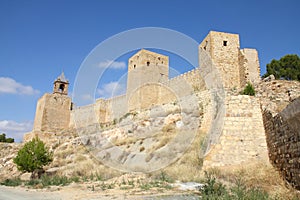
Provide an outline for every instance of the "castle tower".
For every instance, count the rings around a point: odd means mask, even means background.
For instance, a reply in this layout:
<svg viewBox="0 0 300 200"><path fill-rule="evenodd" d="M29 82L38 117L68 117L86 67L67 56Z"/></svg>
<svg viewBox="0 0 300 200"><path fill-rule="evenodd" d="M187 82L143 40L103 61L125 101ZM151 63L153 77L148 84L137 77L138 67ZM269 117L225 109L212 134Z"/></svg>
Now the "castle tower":
<svg viewBox="0 0 300 200"><path fill-rule="evenodd" d="M63 72L54 82L53 94L46 93L38 100L37 104L35 117L33 131L38 132L42 132L55 133L56 131L60 131L68 128L70 121L70 116L72 105L71 99L68 95L68 88L69 82L65 77Z"/></svg>
<svg viewBox="0 0 300 200"><path fill-rule="evenodd" d="M239 72L239 50L240 46L239 39L239 35L237 34L226 33L213 31L210 31L206 38L202 42L199 47L208 52L213 62L218 69L223 80L222 79L225 88L229 88L240 87Z"/></svg>
<svg viewBox="0 0 300 200"><path fill-rule="evenodd" d="M240 42L238 34L226 33L222 32L210 31L209 33L199 46L203 50L207 52L210 56L214 65L217 67L222 78L223 83L225 88L229 89L236 88L243 88L247 82L256 83L260 81L260 69L257 50L253 49L240 49Z"/></svg>
<svg viewBox="0 0 300 200"><path fill-rule="evenodd" d="M158 104L162 103L161 96L162 98L162 93L165 89L160 83L168 82L169 64L169 60L168 56L163 55L143 49L142 49L130 58L128 62L127 94L128 106L129 111L134 110L145 109Z"/></svg>
<svg viewBox="0 0 300 200"><path fill-rule="evenodd" d="M133 91L147 83L160 83L164 82L168 80L169 62L168 56L163 55L143 49L142 49L130 58L128 62L128 67L127 90L127 94L130 95Z"/></svg>
<svg viewBox="0 0 300 200"><path fill-rule="evenodd" d="M68 95L68 87L69 83L67 79L65 78L64 73L63 71L60 76L54 81L54 86L53 91L54 95L56 93L64 95Z"/></svg>

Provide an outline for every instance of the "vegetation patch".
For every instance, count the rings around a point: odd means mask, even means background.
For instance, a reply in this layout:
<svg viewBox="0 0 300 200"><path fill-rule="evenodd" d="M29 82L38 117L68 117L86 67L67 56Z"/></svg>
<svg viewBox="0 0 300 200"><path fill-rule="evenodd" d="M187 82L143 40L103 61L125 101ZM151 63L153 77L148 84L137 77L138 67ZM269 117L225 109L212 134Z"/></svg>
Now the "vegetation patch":
<svg viewBox="0 0 300 200"><path fill-rule="evenodd" d="M50 153L48 149L45 147L45 143L42 141L37 137L35 138L25 144L24 147L19 150L17 155L13 160L16 165L17 165L18 169L19 170L25 172L34 172L35 170L39 170L43 168L46 165L53 161L52 153Z"/></svg>
<svg viewBox="0 0 300 200"><path fill-rule="evenodd" d="M4 181L0 183L1 185L10 186L14 186L12 187L18 186L22 184L22 182L20 178L15 178L11 179L7 179Z"/></svg>
<svg viewBox="0 0 300 200"><path fill-rule="evenodd" d="M9 143L14 143L14 139L12 138L6 138L6 134L5 133L1 133L3 134L0 134L0 142Z"/></svg>
<svg viewBox="0 0 300 200"><path fill-rule="evenodd" d="M200 190L202 198L202 199L207 200L217 199L228 200L266 200L271 199L266 191L262 190L262 189L257 187L251 188L247 188L243 182L242 179L237 179L232 187L227 188L225 185L218 181L217 181L215 176L211 173L205 172L205 184Z"/></svg>
<svg viewBox="0 0 300 200"><path fill-rule="evenodd" d="M253 85L249 82L248 82L244 89L241 93L243 95L255 96L255 90Z"/></svg>

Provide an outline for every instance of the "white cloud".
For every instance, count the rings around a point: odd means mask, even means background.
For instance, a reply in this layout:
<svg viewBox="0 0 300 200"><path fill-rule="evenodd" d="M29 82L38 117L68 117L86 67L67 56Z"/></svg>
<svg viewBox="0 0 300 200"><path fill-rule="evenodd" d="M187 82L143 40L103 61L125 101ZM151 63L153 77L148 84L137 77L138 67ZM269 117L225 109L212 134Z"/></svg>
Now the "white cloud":
<svg viewBox="0 0 300 200"><path fill-rule="evenodd" d="M103 62L101 62L97 65L101 68L105 68L118 69L122 69L126 68L126 64L125 62L121 62L109 60Z"/></svg>
<svg viewBox="0 0 300 200"><path fill-rule="evenodd" d="M25 122L21 122L21 123L9 120L3 120L1 121L0 122L0 134L3 133L7 134L6 135L6 137L10 137L14 138L16 142L18 142L22 141L24 134L31 131L33 126L33 122L31 121Z"/></svg>
<svg viewBox="0 0 300 200"><path fill-rule="evenodd" d="M14 94L18 94L29 95L38 94L39 92L39 91L34 89L30 86L26 86L21 84L21 83L16 82L14 79L7 77L0 77L0 94L3 93Z"/></svg>
<svg viewBox="0 0 300 200"><path fill-rule="evenodd" d="M104 84L101 88L97 89L97 92L100 97L107 98L114 96L117 96L125 93L126 90L125 85L122 84L118 82L111 82L107 84Z"/></svg>

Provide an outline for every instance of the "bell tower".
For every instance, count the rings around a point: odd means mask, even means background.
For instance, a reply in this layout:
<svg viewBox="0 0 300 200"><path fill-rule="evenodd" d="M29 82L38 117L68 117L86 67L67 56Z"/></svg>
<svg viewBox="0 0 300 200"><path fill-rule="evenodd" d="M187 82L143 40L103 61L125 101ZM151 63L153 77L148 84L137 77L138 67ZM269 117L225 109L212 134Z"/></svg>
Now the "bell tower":
<svg viewBox="0 0 300 200"><path fill-rule="evenodd" d="M56 78L54 82L53 93L51 94L47 93L42 96L37 102L36 111L33 130L35 132L40 132L55 133L58 131L64 130L68 128L70 123L70 119L72 107L71 99L68 95L68 89L69 81L65 77L63 71L60 76Z"/></svg>
<svg viewBox="0 0 300 200"><path fill-rule="evenodd" d="M54 85L53 92L55 95L56 93L64 95L68 95L68 87L69 83L67 79L65 78L64 73L63 71L59 77L56 77L58 78L54 81Z"/></svg>

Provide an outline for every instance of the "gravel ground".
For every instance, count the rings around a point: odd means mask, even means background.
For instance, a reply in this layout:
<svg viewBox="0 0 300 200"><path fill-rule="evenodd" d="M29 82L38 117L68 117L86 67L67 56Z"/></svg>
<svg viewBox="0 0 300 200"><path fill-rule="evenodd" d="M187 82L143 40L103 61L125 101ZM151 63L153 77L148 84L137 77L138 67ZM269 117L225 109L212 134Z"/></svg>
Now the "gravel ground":
<svg viewBox="0 0 300 200"><path fill-rule="evenodd" d="M37 190L33 189L29 189L22 187L12 187L0 186L0 200L84 200L82 199L94 200L98 199L103 200L197 200L200 198L196 196L188 194L173 194L169 192L166 194L157 194L149 195L151 194L139 195L129 195L125 193L127 192L121 191L109 191L109 193L105 192L93 192L89 190L82 190L82 188L70 187L57 188L52 191L48 189L39 189Z"/></svg>

